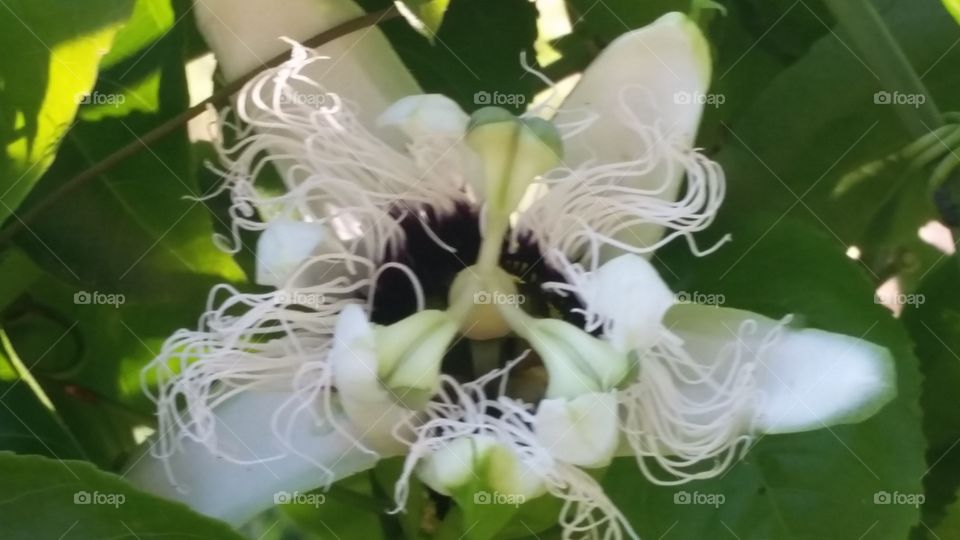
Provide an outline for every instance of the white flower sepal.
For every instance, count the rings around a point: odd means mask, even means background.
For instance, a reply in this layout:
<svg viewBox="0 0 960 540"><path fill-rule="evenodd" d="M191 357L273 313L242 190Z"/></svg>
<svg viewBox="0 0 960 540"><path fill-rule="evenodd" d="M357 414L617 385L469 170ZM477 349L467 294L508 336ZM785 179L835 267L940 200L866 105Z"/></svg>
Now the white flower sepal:
<svg viewBox="0 0 960 540"><path fill-rule="evenodd" d="M280 288L286 286L288 281L306 261L313 256L325 253L335 253L344 251L332 230L323 223L299 221L286 218L278 218L269 223L258 238L257 247L255 280L257 284ZM305 280L304 285L310 285L309 276L298 276L298 280ZM326 274L327 281L332 277Z"/></svg>
<svg viewBox="0 0 960 540"><path fill-rule="evenodd" d="M604 338L617 350L625 352L646 350L662 340L668 332L663 324L664 315L676 302L676 296L647 259L635 254L624 254L608 261L592 272L586 272L580 264L569 264L564 273L569 283L548 283L545 288L565 293L572 292L577 295L584 305L581 311L585 317L587 331L602 330Z"/></svg>
<svg viewBox="0 0 960 540"><path fill-rule="evenodd" d="M595 468L607 466L615 455L620 442L620 425L618 411L618 400L615 392L592 392L570 399L546 399L539 402L534 426L536 438L555 458L577 466Z"/></svg>
<svg viewBox="0 0 960 540"><path fill-rule="evenodd" d="M340 403L362 442L369 445L375 450L393 450L401 444L395 433L396 428L403 425L436 393L440 383L440 365L447 347L456 333L457 325L442 312L431 310L423 311L390 326L377 327L370 322L362 308L357 305L349 305L341 312L334 335L334 343L329 356L333 369L333 377Z"/></svg>

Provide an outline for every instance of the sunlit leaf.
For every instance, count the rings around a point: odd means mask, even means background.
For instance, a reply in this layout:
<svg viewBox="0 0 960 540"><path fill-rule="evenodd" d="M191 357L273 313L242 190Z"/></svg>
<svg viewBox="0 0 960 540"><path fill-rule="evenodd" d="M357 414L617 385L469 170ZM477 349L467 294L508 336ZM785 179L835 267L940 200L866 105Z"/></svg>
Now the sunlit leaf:
<svg viewBox="0 0 960 540"><path fill-rule="evenodd" d="M4 59L0 66L0 144L4 148L0 160L0 221L4 220L15 210L53 161L61 138L73 122L78 106L92 88L101 59L110 49L114 36L130 14L132 0L93 0L81 3L70 0L53 0L46 2L31 0L11 0L0 6L0 50L4 50Z"/></svg>

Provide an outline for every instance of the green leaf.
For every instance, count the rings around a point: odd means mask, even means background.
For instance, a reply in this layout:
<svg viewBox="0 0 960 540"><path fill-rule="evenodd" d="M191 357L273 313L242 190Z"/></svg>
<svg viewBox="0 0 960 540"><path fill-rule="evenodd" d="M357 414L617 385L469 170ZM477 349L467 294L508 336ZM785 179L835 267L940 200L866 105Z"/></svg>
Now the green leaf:
<svg viewBox="0 0 960 540"><path fill-rule="evenodd" d="M916 293L917 307L905 307L903 319L916 344L917 357L921 359L921 371L924 376L921 404L923 409L923 428L929 443L927 458L930 468L923 480L927 495L923 518L925 523L932 527L943 518L947 505L955 500L955 494L960 485L960 454L955 447L960 437L960 417L956 413L959 404L957 398L960 386L960 292L956 285L960 279L960 261L955 257L944 258L926 277ZM954 534L960 534L960 529L956 529Z"/></svg>
<svg viewBox="0 0 960 540"><path fill-rule="evenodd" d="M97 179L72 192L45 212L17 241L50 276L40 281L8 314L4 323L14 349L24 360L92 461L105 468L118 467L136 444L134 430L151 422L153 407L141 391L139 371L158 352L164 339L179 328L195 326L211 285L225 281L241 281L243 274L231 257L214 246L212 220L205 204L186 198L200 194L196 172L199 168L184 129L146 148ZM136 70L161 73L159 110L154 114L131 113L121 118L79 122L53 167L26 204L35 205L66 180L187 107L180 25L141 59ZM122 63L109 72L124 68Z"/></svg>
<svg viewBox="0 0 960 540"><path fill-rule="evenodd" d="M53 460L35 456L18 456L8 453L0 453L0 474L5 480L0 486L0 521L3 525L4 539L15 540L69 538L154 538L222 540L241 540L241 536L222 523L196 514L184 506L139 491L116 475L105 473L85 462Z"/></svg>
<svg viewBox="0 0 960 540"><path fill-rule="evenodd" d="M873 196L836 198L833 193L841 177L864 164L883 158L911 142L892 107L877 101L876 93L882 90L879 81L843 39L830 32L812 46L808 54L785 70L737 117L723 121L725 148L716 156L735 186L724 203L729 211L754 212L759 200L775 219L784 214L806 220L835 237L837 244L850 245L858 241L865 230L874 235L874 225L889 218L892 211L879 194L888 193L895 185L877 186ZM883 14L896 38L943 110L960 109L960 50L952 46L960 36L960 28L948 18L937 0L887 2ZM905 208L900 216L924 216L914 208ZM913 223L909 218L900 222L904 235ZM913 192L905 203L915 204L919 195ZM867 253L867 258L883 259L883 254ZM897 236L885 233L887 240Z"/></svg>
<svg viewBox="0 0 960 540"><path fill-rule="evenodd" d="M214 246L211 216L204 203L195 199L204 195L198 187L192 150L185 128L155 142L54 204L16 240L40 266L69 283L106 293L153 295L169 298L183 288L185 275L194 275L193 281L204 278L207 284L217 281L240 281L244 276L230 256ZM155 46L149 58L141 62L147 72L158 70L161 74L159 111L155 114L132 113L124 117L80 122L71 132L51 170L24 205L28 208L40 203L69 179L187 108L188 102L182 54L179 40L169 39Z"/></svg>
<svg viewBox="0 0 960 540"><path fill-rule="evenodd" d="M712 228L714 234L732 232L736 241L706 258L695 258L681 241L659 255L663 276L671 278L674 290L723 295L724 306L746 309L777 318L793 312L807 326L850 335L885 346L892 352L897 366L899 396L867 422L796 434L762 436L741 461L719 478L667 488L646 483L631 461L617 461L605 478L609 492L643 537L709 538L724 530L741 539L904 538L918 519L918 508L906 503L921 495L925 444L919 426L917 363L908 334L886 309L874 303L874 286L829 235L822 234L802 222L785 218L772 228L765 227L766 219L730 213ZM888 495L902 504L884 504Z"/></svg>
<svg viewBox="0 0 960 540"><path fill-rule="evenodd" d="M0 68L0 145L5 149L0 158L0 221L6 220L20 204L53 161L61 138L73 121L80 101L93 87L101 57L109 49L117 31L129 15L133 4L128 0L91 0L82 4L71 0L53 0L46 2L31 0L10 0L0 7L0 47L5 56Z"/></svg>

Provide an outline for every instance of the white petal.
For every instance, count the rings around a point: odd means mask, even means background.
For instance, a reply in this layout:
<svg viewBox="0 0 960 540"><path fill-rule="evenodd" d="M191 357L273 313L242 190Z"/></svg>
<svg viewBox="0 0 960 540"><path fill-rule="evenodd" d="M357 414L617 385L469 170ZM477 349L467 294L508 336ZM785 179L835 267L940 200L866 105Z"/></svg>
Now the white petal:
<svg viewBox="0 0 960 540"><path fill-rule="evenodd" d="M608 465L618 446L620 433L619 426L617 398L614 393L590 393L571 399L547 399L540 402L537 411L535 425L535 433L538 440L554 457L570 464L587 467L600 467Z"/></svg>
<svg viewBox="0 0 960 540"><path fill-rule="evenodd" d="M456 138L463 137L469 118L456 102L445 96L437 94L407 96L394 103L381 114L377 122L380 127L393 127L398 129L413 140L434 136Z"/></svg>
<svg viewBox="0 0 960 540"><path fill-rule="evenodd" d="M324 251L336 251L337 242L332 232L322 223L299 221L281 218L271 221L258 238L256 268L256 283L281 288L294 273L307 259Z"/></svg>
<svg viewBox="0 0 960 540"><path fill-rule="evenodd" d="M684 342L684 349L694 358L709 365L723 348L737 346L745 357L755 362L756 392L752 414L754 430L767 433L787 433L811 430L838 424L859 422L873 415L896 395L896 378L893 360L887 349L854 337L812 329L777 328L781 323L753 313L732 309L692 305L678 305L668 313L667 318L673 324L671 328ZM756 324L754 332L741 332L745 325Z"/></svg>
<svg viewBox="0 0 960 540"><path fill-rule="evenodd" d="M385 449L391 451L398 448L399 443L392 430L410 416L410 412L397 404L395 397L383 386L378 375L379 364L374 329L361 307L354 304L346 307L341 313L334 332L334 342L329 357L332 366L337 394L344 411L358 431L358 435L364 443L368 443L376 450Z"/></svg>
<svg viewBox="0 0 960 540"><path fill-rule="evenodd" d="M696 24L681 13L669 13L646 27L624 34L611 43L589 67L562 107L567 111L582 110L599 116L591 126L564 140L566 166L578 167L593 159L598 164L627 163L656 154L658 145L669 139L670 145L688 148L692 146L702 114L702 99L709 87L711 68L709 45ZM651 190L656 197L669 202L676 199L681 185L686 163L675 156L664 156L651 167L647 164L639 166L640 170L625 177L625 185L642 190ZM662 235L664 227L657 223L643 223L618 232L616 239L638 248L653 246ZM620 253L621 249L605 246L601 256L606 259Z"/></svg>
<svg viewBox="0 0 960 540"><path fill-rule="evenodd" d="M663 318L668 309L675 303L675 296L649 261L637 255L625 254L606 262L593 273L579 273L572 268L571 285L583 302L589 324L604 328L604 335L617 350L624 352L647 349L659 339L663 331Z"/></svg>
<svg viewBox="0 0 960 540"><path fill-rule="evenodd" d="M267 0L197 0L195 11L199 29L217 57L221 69L228 80L236 79L290 48L280 37L303 41L337 25L362 15L364 10L349 0L286 0L281 4ZM419 87L379 29L372 27L343 36L316 49L319 54L331 57L331 62L317 63L305 74L331 91L359 104L361 118L367 126L373 126L376 116L399 98L407 95L420 93Z"/></svg>
<svg viewBox="0 0 960 540"><path fill-rule="evenodd" d="M633 116L648 126L660 121L667 132L681 135L692 144L701 116L703 107L699 100L684 97L704 94L709 86L711 67L709 46L696 24L682 13L668 13L648 26L622 35L612 42L590 66L563 105L564 109L585 108L599 116L597 122L573 138L565 140L566 162L572 167L592 158L608 162L628 161L634 157L643 141L625 124L621 99L625 88L636 87L643 90L629 93L631 97L627 102ZM652 187L663 180L651 174L648 179Z"/></svg>
<svg viewBox="0 0 960 540"><path fill-rule="evenodd" d="M260 512L274 505L277 493L306 492L372 467L377 459L355 447L351 440L334 430L321 430L309 422L309 415L302 415L291 433L290 443L300 454L310 456L310 460L290 452L271 434L271 416L289 396L285 393L247 392L234 398L217 408L218 423L216 433L219 444L230 448L231 454L254 463L242 464L217 457L205 446L191 440L184 440L183 450L170 457L167 462L178 484L172 484L164 468L164 461L150 455L146 450L133 461L124 477L145 491L186 504L196 511L236 526L241 525ZM315 462L326 464L333 474L332 478L323 474Z"/></svg>

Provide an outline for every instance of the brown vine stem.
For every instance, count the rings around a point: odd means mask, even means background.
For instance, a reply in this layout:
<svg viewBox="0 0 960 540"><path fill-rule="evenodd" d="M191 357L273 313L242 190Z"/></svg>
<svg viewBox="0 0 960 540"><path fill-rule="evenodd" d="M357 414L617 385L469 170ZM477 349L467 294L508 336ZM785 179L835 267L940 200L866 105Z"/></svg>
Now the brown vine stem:
<svg viewBox="0 0 960 540"><path fill-rule="evenodd" d="M193 118L204 112L208 106L223 105L248 82L263 70L280 65L289 58L289 51L285 51L240 78L230 82L207 99L191 107L120 148L102 160L68 180L48 196L24 213L0 232L0 246L10 243L12 239L53 205L71 192L97 178L117 165L170 134L175 132ZM355 31L387 21L399 16L396 6L392 5L381 10L369 13L345 22L304 41L303 45L314 48Z"/></svg>

